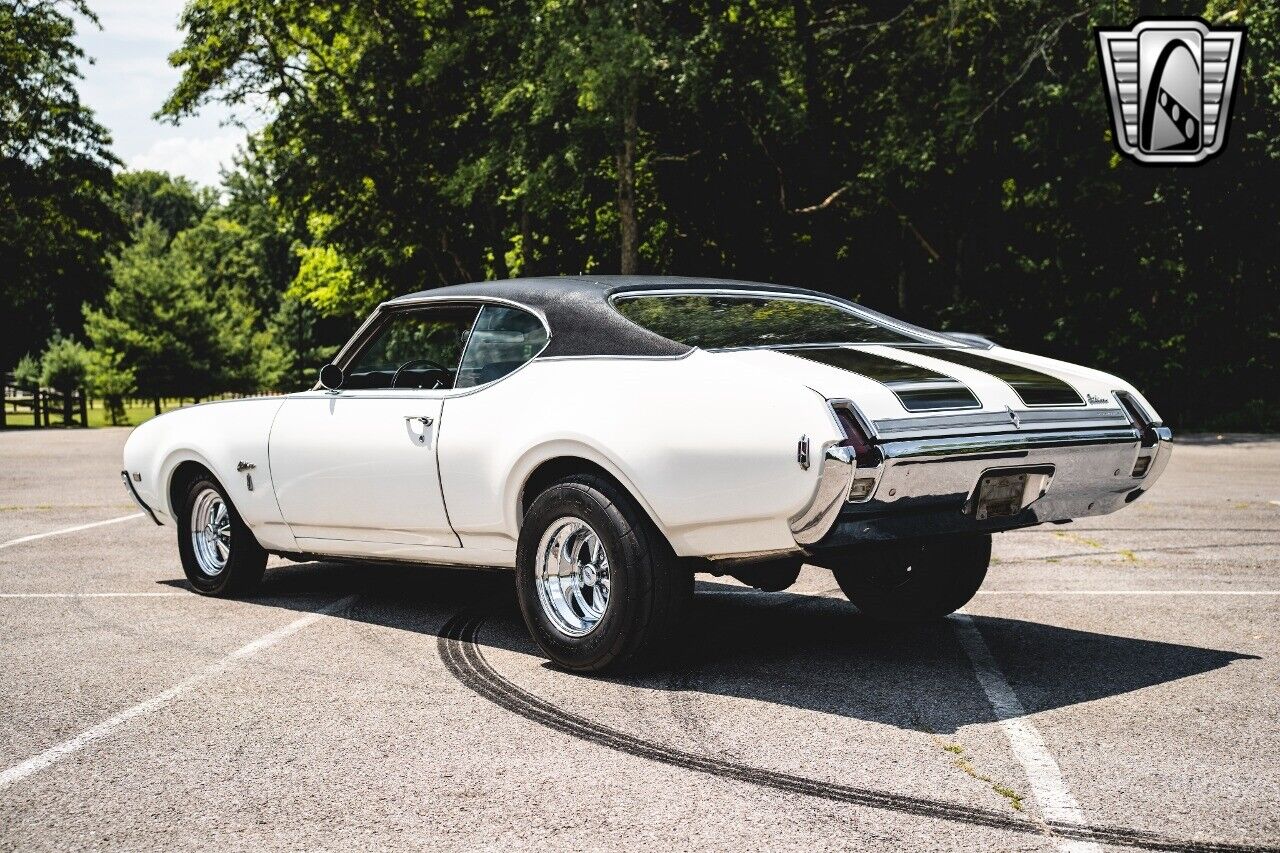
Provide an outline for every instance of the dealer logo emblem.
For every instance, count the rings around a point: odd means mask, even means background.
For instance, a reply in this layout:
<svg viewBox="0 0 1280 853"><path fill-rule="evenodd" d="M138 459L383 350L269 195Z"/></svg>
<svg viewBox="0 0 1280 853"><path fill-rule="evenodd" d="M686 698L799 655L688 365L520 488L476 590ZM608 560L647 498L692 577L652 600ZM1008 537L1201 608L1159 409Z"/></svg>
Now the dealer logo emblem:
<svg viewBox="0 0 1280 853"><path fill-rule="evenodd" d="M1195 165L1221 152L1226 140L1230 112L1237 83L1245 32L1243 28L1212 28L1199 19L1161 19L1142 19L1130 28L1099 28L1095 30L1101 68L1110 106L1115 144L1123 154L1147 165Z"/></svg>

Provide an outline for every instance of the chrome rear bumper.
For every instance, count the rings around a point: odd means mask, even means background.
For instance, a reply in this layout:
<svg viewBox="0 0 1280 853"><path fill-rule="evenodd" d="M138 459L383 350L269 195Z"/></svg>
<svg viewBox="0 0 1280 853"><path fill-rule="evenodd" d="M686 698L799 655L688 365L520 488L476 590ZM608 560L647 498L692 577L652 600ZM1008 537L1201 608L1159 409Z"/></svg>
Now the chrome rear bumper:
<svg viewBox="0 0 1280 853"><path fill-rule="evenodd" d="M1149 427L1153 440L1144 441L1143 434L1133 427L1012 433L891 441L878 445L882 457L878 465L858 467L848 455L827 452L818 491L807 515L792 520L796 543L811 550L843 546L857 542L962 532L996 531L1113 512L1140 497L1162 474L1172 451L1172 433L1166 426ZM979 520L972 511L974 490L982 476L993 469L1027 469L1051 471L1047 486L1015 515ZM834 492L866 477L875 481L868 497L855 502L837 501L831 506L824 500Z"/></svg>

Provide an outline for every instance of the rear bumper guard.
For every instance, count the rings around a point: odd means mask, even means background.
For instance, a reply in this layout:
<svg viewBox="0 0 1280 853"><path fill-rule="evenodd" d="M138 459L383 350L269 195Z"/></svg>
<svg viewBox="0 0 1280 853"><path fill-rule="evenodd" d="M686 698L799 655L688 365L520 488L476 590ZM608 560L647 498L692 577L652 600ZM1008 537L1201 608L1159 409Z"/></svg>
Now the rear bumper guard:
<svg viewBox="0 0 1280 853"><path fill-rule="evenodd" d="M875 468L857 468L855 461L844 456L824 465L813 503L791 523L797 544L810 549L838 547L860 541L904 538L949 533L995 531L1113 512L1145 493L1162 474L1172 452L1172 432L1165 426L1150 426L1156 441L1145 441L1141 430L1128 426L1102 429L1060 430L898 440L878 444L883 458ZM1014 515L979 520L967 512L975 486L987 470L1010 468L1052 468L1053 474L1044 491ZM826 500L832 493L868 478L875 480L868 493L827 506Z"/></svg>

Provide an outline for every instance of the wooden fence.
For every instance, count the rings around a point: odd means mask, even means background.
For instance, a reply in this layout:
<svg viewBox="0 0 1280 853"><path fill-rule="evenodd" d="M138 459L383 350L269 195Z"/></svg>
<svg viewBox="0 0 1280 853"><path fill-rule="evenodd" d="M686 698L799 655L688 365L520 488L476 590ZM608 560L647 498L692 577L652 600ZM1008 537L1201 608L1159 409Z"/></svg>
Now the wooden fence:
<svg viewBox="0 0 1280 853"><path fill-rule="evenodd" d="M88 400L84 389L77 389L67 394L56 389L17 385L10 373L3 376L3 402L0 406L0 428L8 427L11 416L24 413L32 419L32 427L48 427L52 425L76 425L88 427Z"/></svg>
<svg viewBox="0 0 1280 853"><path fill-rule="evenodd" d="M87 427L89 423L89 408L102 408L103 400L89 398L85 390L79 389L67 395L53 389L18 385L11 374L2 374L0 380L3 384L3 396L0 402L0 429L8 427L44 427L69 425ZM285 392L266 390L254 394L222 393L199 398L165 398L161 401L130 397L123 401L127 409L135 412L139 409L171 410L187 404L228 399L238 399L248 396L277 396Z"/></svg>

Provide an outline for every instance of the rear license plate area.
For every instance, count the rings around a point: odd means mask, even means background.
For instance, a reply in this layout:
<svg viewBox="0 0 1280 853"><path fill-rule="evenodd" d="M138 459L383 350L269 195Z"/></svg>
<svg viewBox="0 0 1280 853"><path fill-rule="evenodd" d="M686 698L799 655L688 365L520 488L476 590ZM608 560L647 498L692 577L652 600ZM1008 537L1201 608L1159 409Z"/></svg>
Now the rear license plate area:
<svg viewBox="0 0 1280 853"><path fill-rule="evenodd" d="M986 474L979 481L974 494L974 517L979 520L1017 515L1023 508L1029 478L1033 475L1029 472L1003 472Z"/></svg>

